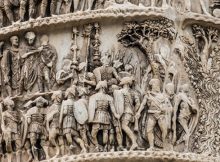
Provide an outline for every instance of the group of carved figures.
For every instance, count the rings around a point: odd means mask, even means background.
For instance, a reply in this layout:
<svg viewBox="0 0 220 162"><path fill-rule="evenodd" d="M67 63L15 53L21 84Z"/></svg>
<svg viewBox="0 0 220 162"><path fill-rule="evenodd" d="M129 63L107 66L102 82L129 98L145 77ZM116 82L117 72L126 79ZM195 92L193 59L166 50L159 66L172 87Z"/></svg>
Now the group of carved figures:
<svg viewBox="0 0 220 162"><path fill-rule="evenodd" d="M2 96L6 96L21 95L25 91L31 91L37 81L39 92L49 91L55 79L55 76L57 56L56 49L49 44L49 39L47 35L43 35L40 40L40 44L41 44L39 48L35 47L36 36L34 32L27 32L25 35L25 39L27 44L23 49L20 45L20 41L18 36L12 36L10 39L11 46L4 50L4 42L1 42L1 92Z"/></svg>
<svg viewBox="0 0 220 162"><path fill-rule="evenodd" d="M65 14L73 12L88 10L103 8L115 3L121 4L130 2L131 3L142 6L147 6L156 7L160 6L165 9L168 6L173 6L183 11L191 11L192 5L191 0L182 1L178 0L50 0L52 1L46 0L38 0L40 1L34 0L0 0L0 27L2 27L7 18L10 23L21 22L29 19L31 20L37 17L42 18L48 16L52 16L61 14ZM209 0L198 0L198 3L200 3L200 7L203 13L207 15L211 15L209 12L209 6L213 11L213 15L218 16L219 10L220 2L217 1L212 4L209 4Z"/></svg>
<svg viewBox="0 0 220 162"><path fill-rule="evenodd" d="M46 16L50 16L62 14L65 14L73 12L87 10L91 10L95 4L94 5L95 0L50 0L52 1L46 0L42 0L38 1L34 0L1 0L0 3L0 22L2 27L4 19L4 13L8 19L10 23L18 22L26 20L26 16L28 19L32 19L37 17L42 18Z"/></svg>
<svg viewBox="0 0 220 162"><path fill-rule="evenodd" d="M2 84L9 95L16 94L14 98L8 97L2 100L1 115L1 143L0 152L3 159L3 154L7 155L8 162L12 162L13 156L15 153L17 162L21 162L21 156L24 150L29 156L29 161L34 160L38 161L47 158L74 154L76 148L80 148L82 153L93 152L135 150L147 148L150 150L162 149L167 150L173 149L176 145L184 143L185 151L188 151L190 136L194 130L198 119L198 108L194 99L190 96L188 84L179 85L177 91L175 91L177 76L178 72L175 66L175 63L171 61L165 71L165 75L162 79L159 69L162 62L159 56L155 55L155 59L146 71L150 76L149 86L143 97L135 88L135 79L131 72L132 65L123 65L119 60L112 63L110 54L104 55L100 58L101 65L97 64L92 72L86 72L87 66L82 63L78 63L76 53L71 53L63 59L63 68L56 73L56 66L57 54L55 49L50 45L48 35L43 35L40 40L40 47L35 47L34 44L36 36L33 32L27 32L25 36L27 44L24 54L20 54L19 39L17 36L10 37L11 45L10 49L4 50L1 64L2 70ZM16 103L17 95L22 93L24 89L29 91L37 80L39 92L50 92L48 93L38 93L20 108ZM55 84L62 85L69 82L68 87L63 90L50 91ZM139 142L139 135L144 136L148 144L143 147ZM56 147L56 153L52 155L49 150L52 147Z"/></svg>

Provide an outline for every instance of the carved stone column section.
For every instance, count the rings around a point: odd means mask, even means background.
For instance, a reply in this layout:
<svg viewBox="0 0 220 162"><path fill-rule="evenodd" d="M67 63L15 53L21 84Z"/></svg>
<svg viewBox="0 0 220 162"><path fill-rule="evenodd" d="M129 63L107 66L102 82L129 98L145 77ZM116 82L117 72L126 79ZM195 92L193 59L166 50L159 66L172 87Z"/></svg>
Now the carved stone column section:
<svg viewBox="0 0 220 162"><path fill-rule="evenodd" d="M94 35L94 39L92 43L93 53L93 63L94 67L96 67L100 65L100 61L101 55L100 50L99 48L101 43L100 38L100 27L99 23L95 23L94 26L95 33Z"/></svg>

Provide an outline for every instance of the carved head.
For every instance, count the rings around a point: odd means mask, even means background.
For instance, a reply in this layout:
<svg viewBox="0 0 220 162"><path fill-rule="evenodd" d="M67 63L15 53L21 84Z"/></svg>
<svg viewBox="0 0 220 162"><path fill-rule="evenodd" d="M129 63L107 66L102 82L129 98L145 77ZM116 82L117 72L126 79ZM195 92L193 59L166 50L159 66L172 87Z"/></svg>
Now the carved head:
<svg viewBox="0 0 220 162"><path fill-rule="evenodd" d="M167 85L166 83L165 89L167 94L170 96L174 95L175 92L174 91L175 87L174 89L174 84L172 83L168 83Z"/></svg>
<svg viewBox="0 0 220 162"><path fill-rule="evenodd" d="M72 62L70 59L64 59L63 61L62 68L64 71L68 71L71 70Z"/></svg>
<svg viewBox="0 0 220 162"><path fill-rule="evenodd" d="M187 93L189 92L189 85L188 84L184 84L180 86L180 92Z"/></svg>
<svg viewBox="0 0 220 162"><path fill-rule="evenodd" d="M59 103L63 102L62 101L62 97L63 97L62 91L57 91L53 92L53 95L51 96L51 100L54 102L55 101Z"/></svg>
<svg viewBox="0 0 220 162"><path fill-rule="evenodd" d="M33 45L35 41L36 37L36 34L33 32L27 32L25 35L25 39L26 39L29 45Z"/></svg>
<svg viewBox="0 0 220 162"><path fill-rule="evenodd" d="M160 92L161 90L161 83L159 79L155 78L154 78L150 80L149 84L151 87L151 91L156 92Z"/></svg>
<svg viewBox="0 0 220 162"><path fill-rule="evenodd" d="M41 96L34 100L34 103L36 103L36 106L40 108L44 107L44 105L48 105L48 101L42 97Z"/></svg>
<svg viewBox="0 0 220 162"><path fill-rule="evenodd" d="M183 101L180 103L181 110L182 109L188 109L189 107L188 103Z"/></svg>
<svg viewBox="0 0 220 162"><path fill-rule="evenodd" d="M87 94L87 91L85 87L80 86L80 87L77 88L78 93L78 97L79 95L80 97Z"/></svg>
<svg viewBox="0 0 220 162"><path fill-rule="evenodd" d="M40 38L41 45L47 45L49 42L49 37L46 35L42 35L41 40Z"/></svg>
<svg viewBox="0 0 220 162"><path fill-rule="evenodd" d="M11 45L17 47L19 46L19 40L18 36L12 36L10 39Z"/></svg>
<svg viewBox="0 0 220 162"><path fill-rule="evenodd" d="M101 61L102 65L105 66L109 66L111 61L110 56L111 55L104 55L106 56L102 56Z"/></svg>
<svg viewBox="0 0 220 162"><path fill-rule="evenodd" d="M3 102L4 105L7 110L13 110L14 109L14 105L15 105L13 100L10 98L8 97L4 99Z"/></svg>
<svg viewBox="0 0 220 162"><path fill-rule="evenodd" d="M98 90L103 89L103 90L107 89L107 81L106 80L104 81L99 81L97 85L96 84L96 89L94 90Z"/></svg>
<svg viewBox="0 0 220 162"><path fill-rule="evenodd" d="M65 97L68 98L70 97L71 98L75 96L76 94L76 87L77 86L73 85L71 87L67 89L65 93Z"/></svg>

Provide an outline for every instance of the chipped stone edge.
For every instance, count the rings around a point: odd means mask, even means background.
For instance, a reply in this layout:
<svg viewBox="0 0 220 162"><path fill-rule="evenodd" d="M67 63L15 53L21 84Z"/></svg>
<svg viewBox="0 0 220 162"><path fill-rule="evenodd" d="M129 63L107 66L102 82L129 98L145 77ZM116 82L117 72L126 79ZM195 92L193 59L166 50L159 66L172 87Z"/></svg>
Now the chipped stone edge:
<svg viewBox="0 0 220 162"><path fill-rule="evenodd" d="M165 161L172 160L179 160L189 162L218 162L220 161L220 157L213 157L203 154L186 153L182 153L166 151L125 151L123 152L111 152L93 153L81 154L77 155L67 156L59 158L46 160L42 161L43 162L53 162L57 161L76 162L80 162L84 161L88 162L92 162L100 160L108 159L113 160L120 160L124 159L135 160L144 160L142 161L154 159L155 160L167 160Z"/></svg>
<svg viewBox="0 0 220 162"><path fill-rule="evenodd" d="M0 31L0 40L3 40L8 37L18 33L18 32L22 32L30 30L37 30L40 28L48 27L52 27L58 25L74 24L90 23L92 22L110 18L115 19L128 19L134 17L148 17L152 16L167 17L165 13L169 10L172 10L172 8L166 9L165 10L161 8L149 7L140 8L136 7L137 8L111 8L95 10L82 12L73 13L55 16L53 17L49 17L38 19L34 19L24 22L20 23L16 23L10 26L1 28ZM220 19L200 14L190 12L188 13L178 13L176 14L183 18L183 24L187 25L187 21L188 22L194 21L192 22L199 21L204 22L215 25L220 25Z"/></svg>

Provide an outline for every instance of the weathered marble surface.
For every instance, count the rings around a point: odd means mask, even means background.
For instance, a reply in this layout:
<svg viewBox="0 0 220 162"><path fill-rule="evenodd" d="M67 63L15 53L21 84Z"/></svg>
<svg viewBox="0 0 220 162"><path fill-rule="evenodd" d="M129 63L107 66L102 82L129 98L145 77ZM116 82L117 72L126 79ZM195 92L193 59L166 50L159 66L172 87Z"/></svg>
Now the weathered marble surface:
<svg viewBox="0 0 220 162"><path fill-rule="evenodd" d="M199 0L195 1L161 0L113 1L115 0L81 1L51 1L43 0L35 4L31 0L9 1L1 1L0 22L0 84L1 101L0 114L0 161L6 162L39 161L120 161L170 161L219 161L220 149L220 115L219 104L220 86L219 82L220 70L219 64L220 52L219 29L220 21L218 14L220 3L216 1Z"/></svg>

